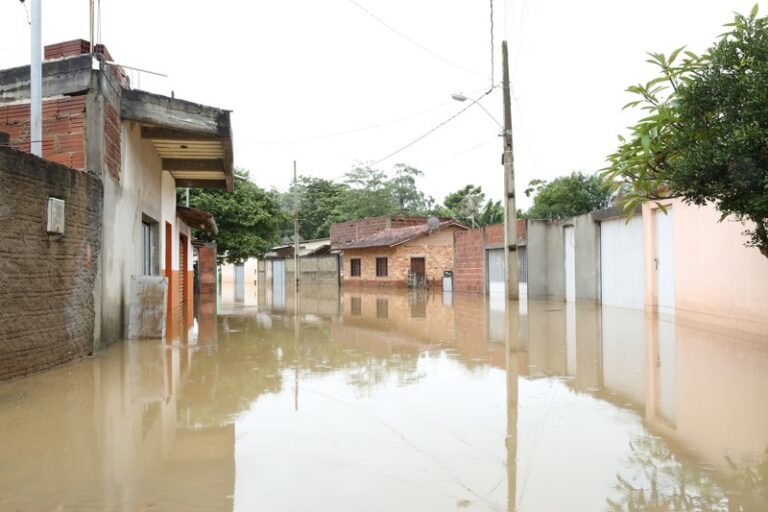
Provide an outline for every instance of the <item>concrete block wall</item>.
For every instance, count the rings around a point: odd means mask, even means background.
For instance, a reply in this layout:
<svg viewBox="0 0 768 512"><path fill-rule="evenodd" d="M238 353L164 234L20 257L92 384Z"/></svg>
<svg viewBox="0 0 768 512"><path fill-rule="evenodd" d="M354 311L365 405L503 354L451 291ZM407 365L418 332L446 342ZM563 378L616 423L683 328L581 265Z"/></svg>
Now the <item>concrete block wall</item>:
<svg viewBox="0 0 768 512"><path fill-rule="evenodd" d="M555 220L528 220L528 240L527 244L528 260L528 297L532 299L537 298L565 298L565 260L564 229L570 226L574 227L575 245L575 257L576 295L577 300L600 300L600 253L599 226L590 212L574 218Z"/></svg>
<svg viewBox="0 0 768 512"><path fill-rule="evenodd" d="M103 204L102 183L97 177L8 148L0 147L0 221L4 227L0 232L0 379L7 379L52 367L91 354L94 349L95 309L99 299L96 285L101 251L101 215ZM65 231L63 235L47 234L47 204L49 196L65 200Z"/></svg>

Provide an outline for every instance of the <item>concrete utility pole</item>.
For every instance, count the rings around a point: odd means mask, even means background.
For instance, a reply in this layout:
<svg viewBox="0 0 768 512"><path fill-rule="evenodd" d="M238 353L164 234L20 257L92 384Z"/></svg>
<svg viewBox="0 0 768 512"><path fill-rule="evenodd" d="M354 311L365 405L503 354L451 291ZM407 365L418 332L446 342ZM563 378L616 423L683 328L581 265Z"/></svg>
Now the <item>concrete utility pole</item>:
<svg viewBox="0 0 768 512"><path fill-rule="evenodd" d="M297 167L295 159L293 163L294 167L294 176L293 180L294 188L294 254L295 272L294 270L295 278L295 288L298 293L299 288L300 272L299 249L300 245L299 238L299 217L298 213L299 209L299 203L298 205L299 198L297 182Z"/></svg>
<svg viewBox="0 0 768 512"><path fill-rule="evenodd" d="M517 226L515 194L512 124L507 41L502 41L503 72L504 131L503 135L504 145L503 159L505 192L505 261L505 292L507 299L511 301L519 299L519 284L517 250Z"/></svg>
<svg viewBox="0 0 768 512"><path fill-rule="evenodd" d="M31 0L31 56L30 79L31 124L30 129L30 149L31 153L42 158L42 55L41 32L41 4L42 0Z"/></svg>

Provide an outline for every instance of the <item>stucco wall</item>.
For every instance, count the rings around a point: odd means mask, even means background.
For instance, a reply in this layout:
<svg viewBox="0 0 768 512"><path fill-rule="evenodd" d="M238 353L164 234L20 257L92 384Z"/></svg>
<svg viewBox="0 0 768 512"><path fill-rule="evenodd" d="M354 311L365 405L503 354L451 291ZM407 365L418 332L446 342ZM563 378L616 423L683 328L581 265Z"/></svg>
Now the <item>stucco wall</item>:
<svg viewBox="0 0 768 512"><path fill-rule="evenodd" d="M192 271L193 265L190 230L176 215L176 192L175 181L170 173L161 171L161 160L150 140L141 138L140 124L125 121L122 125L122 170L118 181L112 173L104 173L104 243L102 279L103 295L101 315L101 345L107 345L122 338L127 324L131 275L142 274L142 220L155 223L153 250L153 274L165 276L165 226L168 222L172 228L171 246L172 250L171 265L172 274L168 295L170 303L175 306L180 300L177 291L179 287L179 233L187 234L187 269ZM189 271L185 276L189 298L192 292L192 275Z"/></svg>
<svg viewBox="0 0 768 512"><path fill-rule="evenodd" d="M94 349L95 303L98 299L95 289L101 244L101 226L102 190L100 181L97 177L40 159L18 151L0 147L0 235L0 380L44 369L90 354ZM65 229L63 235L47 234L47 204L49 196L65 200Z"/></svg>
<svg viewBox="0 0 768 512"><path fill-rule="evenodd" d="M762 256L758 250L743 245L747 238L742 233L747 227L732 219L718 222L720 215L713 206L698 207L685 205L680 201L672 201L675 262L675 301L678 314L683 313L696 320L704 320L751 331L768 331L768 259ZM654 307L656 298L656 276L653 264L656 248L656 236L653 219L654 209L653 205L646 205L643 210L645 254L645 284L646 306Z"/></svg>

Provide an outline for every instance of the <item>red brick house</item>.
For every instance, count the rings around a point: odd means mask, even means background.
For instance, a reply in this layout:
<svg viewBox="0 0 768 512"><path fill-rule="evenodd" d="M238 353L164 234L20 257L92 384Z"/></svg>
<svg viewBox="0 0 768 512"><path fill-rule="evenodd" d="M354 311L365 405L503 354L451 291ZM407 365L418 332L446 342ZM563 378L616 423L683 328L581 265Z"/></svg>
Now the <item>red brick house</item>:
<svg viewBox="0 0 768 512"><path fill-rule="evenodd" d="M442 280L444 271L454 271L454 232L467 230L465 226L457 222L449 220L440 222L435 228L431 228L423 221L415 225L396 228L386 228L348 242L337 243L335 248L343 251L343 285L396 286L442 287Z"/></svg>

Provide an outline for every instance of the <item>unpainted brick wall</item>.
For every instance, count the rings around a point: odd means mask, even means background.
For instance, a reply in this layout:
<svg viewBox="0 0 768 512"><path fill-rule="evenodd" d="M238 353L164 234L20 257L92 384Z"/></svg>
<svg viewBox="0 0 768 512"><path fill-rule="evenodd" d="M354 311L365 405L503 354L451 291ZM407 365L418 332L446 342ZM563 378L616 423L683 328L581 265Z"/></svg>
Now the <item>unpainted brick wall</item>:
<svg viewBox="0 0 768 512"><path fill-rule="evenodd" d="M85 136L86 114L86 95L52 99L44 101L42 114L43 158L80 170L85 169ZM10 146L19 150L30 151L30 104L26 102L12 105L0 106L0 131L10 134Z"/></svg>
<svg viewBox="0 0 768 512"><path fill-rule="evenodd" d="M485 293L485 249L490 248L503 248L504 242L504 224L496 224L477 229L464 231L457 231L454 236L455 263L454 272L454 291L464 293L481 294ZM527 240L527 222L521 218L517 223L518 243Z"/></svg>
<svg viewBox="0 0 768 512"><path fill-rule="evenodd" d="M379 216L364 219L333 224L330 231L331 244L354 241L389 228L398 228L425 224L428 217L414 216Z"/></svg>
<svg viewBox="0 0 768 512"><path fill-rule="evenodd" d="M22 375L52 367L87 355L92 352L94 344L94 289L101 246L101 224L103 200L102 183L97 177L12 149L0 147L0 241L0 380ZM65 201L65 234L57 235L46 233L48 197L55 197Z"/></svg>

